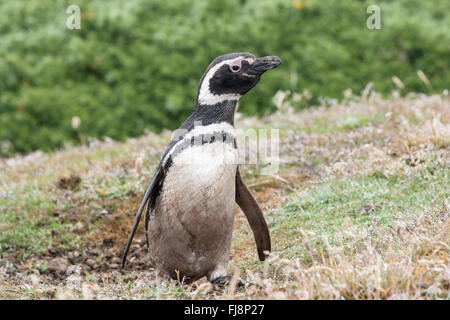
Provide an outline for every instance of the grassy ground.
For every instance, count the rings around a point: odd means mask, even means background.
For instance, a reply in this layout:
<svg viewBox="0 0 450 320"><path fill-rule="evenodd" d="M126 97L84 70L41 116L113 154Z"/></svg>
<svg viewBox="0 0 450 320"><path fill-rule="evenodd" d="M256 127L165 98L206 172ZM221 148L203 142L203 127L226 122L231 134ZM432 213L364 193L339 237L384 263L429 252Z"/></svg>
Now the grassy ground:
<svg viewBox="0 0 450 320"><path fill-rule="evenodd" d="M232 254L229 270L247 282L245 288L237 288L233 281L226 289L214 288L203 279L188 286L174 282L158 283L146 258L143 229L139 230L127 269L119 269L119 258L141 197L170 138L170 131L159 135L151 133L124 143L92 141L88 146L70 147L52 154L34 153L27 156L0 160L0 298L41 299L57 298L182 299L226 298L239 299L407 299L448 299L450 282L449 236L450 188L450 101L448 96L409 95L404 98L393 97L386 100L372 92L369 96L348 96L343 103L296 112L291 109L289 101L300 97L279 93L276 97L277 112L261 119L237 117L237 128L280 128L280 172L270 175L258 175L260 168L249 165L240 168L264 210L272 236L273 250L268 262L258 263L252 234L243 214L237 208Z"/></svg>

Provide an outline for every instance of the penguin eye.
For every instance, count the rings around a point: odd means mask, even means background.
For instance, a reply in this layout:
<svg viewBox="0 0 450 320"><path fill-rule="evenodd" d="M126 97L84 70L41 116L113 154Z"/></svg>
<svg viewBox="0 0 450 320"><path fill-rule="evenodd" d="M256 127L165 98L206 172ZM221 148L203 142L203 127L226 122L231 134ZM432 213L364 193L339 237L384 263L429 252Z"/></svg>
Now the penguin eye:
<svg viewBox="0 0 450 320"><path fill-rule="evenodd" d="M240 71L241 67L241 64L239 63L235 63L230 66L231 71L235 73L239 71Z"/></svg>

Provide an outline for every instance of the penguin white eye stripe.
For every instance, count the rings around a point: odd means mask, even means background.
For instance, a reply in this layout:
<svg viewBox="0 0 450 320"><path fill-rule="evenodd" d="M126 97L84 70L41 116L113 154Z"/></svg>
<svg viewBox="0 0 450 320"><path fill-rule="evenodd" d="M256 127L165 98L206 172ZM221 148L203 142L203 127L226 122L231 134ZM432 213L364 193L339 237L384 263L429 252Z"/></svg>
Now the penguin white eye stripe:
<svg viewBox="0 0 450 320"><path fill-rule="evenodd" d="M251 58L245 58L244 56L240 56L240 57L233 59L222 61L211 68L206 75L201 83L199 92L198 99L199 104L210 105L214 105L222 102L226 100L238 100L242 95L233 93L227 94L216 94L212 93L209 89L209 84L211 79L214 75L222 66L226 64L230 65L230 70L237 72L241 69L234 71L231 68L231 66L235 64L242 65L242 61L245 60L251 64L255 61Z"/></svg>

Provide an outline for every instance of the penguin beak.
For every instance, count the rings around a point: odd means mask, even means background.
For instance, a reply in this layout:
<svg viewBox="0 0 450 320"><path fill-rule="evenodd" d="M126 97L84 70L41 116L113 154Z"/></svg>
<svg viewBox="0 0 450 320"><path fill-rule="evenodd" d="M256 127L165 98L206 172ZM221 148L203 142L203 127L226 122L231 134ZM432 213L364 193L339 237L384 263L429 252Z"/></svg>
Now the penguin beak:
<svg viewBox="0 0 450 320"><path fill-rule="evenodd" d="M260 75L265 72L271 69L278 67L281 63L281 61L279 57L275 56L268 56L264 57L256 58L254 62L250 67L251 74L252 73L256 75Z"/></svg>

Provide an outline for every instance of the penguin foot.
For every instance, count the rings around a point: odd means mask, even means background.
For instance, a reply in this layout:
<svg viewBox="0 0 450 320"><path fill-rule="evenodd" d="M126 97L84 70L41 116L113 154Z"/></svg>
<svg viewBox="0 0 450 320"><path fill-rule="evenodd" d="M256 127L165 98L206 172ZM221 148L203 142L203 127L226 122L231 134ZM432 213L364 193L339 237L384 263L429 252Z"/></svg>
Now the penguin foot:
<svg viewBox="0 0 450 320"><path fill-rule="evenodd" d="M217 278L210 280L211 283L221 288L225 287L229 285L233 277L233 275L232 274L228 274L226 275L217 277ZM243 287L245 286L245 282L240 278L238 278L236 284L236 285L238 288Z"/></svg>
<svg viewBox="0 0 450 320"><path fill-rule="evenodd" d="M217 277L217 278L210 280L211 283L215 285L217 285L221 287L228 285L232 278L232 276L231 274L227 274L227 275Z"/></svg>

